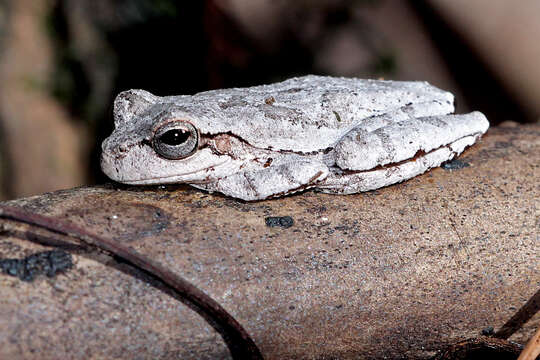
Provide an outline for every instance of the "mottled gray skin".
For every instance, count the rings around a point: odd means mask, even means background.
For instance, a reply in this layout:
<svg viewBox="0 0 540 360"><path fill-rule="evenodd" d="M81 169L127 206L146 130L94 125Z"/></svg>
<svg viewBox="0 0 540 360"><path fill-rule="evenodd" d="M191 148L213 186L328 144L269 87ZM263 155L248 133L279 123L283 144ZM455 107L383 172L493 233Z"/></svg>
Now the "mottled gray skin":
<svg viewBox="0 0 540 360"><path fill-rule="evenodd" d="M409 179L455 157L487 131L489 124L484 115L478 112L454 116L453 95L423 82L405 82L326 77L310 75L273 84L253 87L209 91L189 96L175 96L159 97L142 90L125 91L118 95L114 105L115 130L102 144L102 170L113 180L128 184L153 184L186 183L205 190L214 191L245 200L257 200L283 195L308 188L315 188L327 193L348 194L371 190ZM151 144L156 130L165 123L179 120L187 121L199 131L198 149L191 155L181 160L168 160L158 155Z"/></svg>

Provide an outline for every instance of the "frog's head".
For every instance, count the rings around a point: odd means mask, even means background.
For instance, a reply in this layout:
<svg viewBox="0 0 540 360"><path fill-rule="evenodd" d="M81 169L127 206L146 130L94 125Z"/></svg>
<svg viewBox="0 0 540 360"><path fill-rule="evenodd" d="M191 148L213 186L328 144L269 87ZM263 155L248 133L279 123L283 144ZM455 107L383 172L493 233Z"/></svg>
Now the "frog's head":
<svg viewBox="0 0 540 360"><path fill-rule="evenodd" d="M191 182L206 182L227 172L228 168L226 164L230 161L230 157L222 154L216 154L204 146L196 119L187 109L143 90L130 90L119 93L114 103L114 118L115 128L113 132L102 144L101 169L108 177L116 181L129 184L145 184Z"/></svg>

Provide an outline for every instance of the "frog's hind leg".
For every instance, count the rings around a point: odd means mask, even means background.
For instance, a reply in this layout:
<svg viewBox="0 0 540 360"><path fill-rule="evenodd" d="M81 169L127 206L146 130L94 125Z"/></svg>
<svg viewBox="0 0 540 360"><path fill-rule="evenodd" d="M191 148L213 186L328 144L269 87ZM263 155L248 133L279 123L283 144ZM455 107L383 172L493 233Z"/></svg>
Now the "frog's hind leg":
<svg viewBox="0 0 540 360"><path fill-rule="evenodd" d="M344 171L336 167L330 168L331 172L317 187L321 192L339 194L351 194L373 190L410 179L427 171L432 168L440 166L442 163L451 159L461 152L466 145L471 145L475 140L472 136L458 143L454 152L454 143L447 147L440 148L425 155L419 158L386 167L379 167L375 169L366 171Z"/></svg>
<svg viewBox="0 0 540 360"><path fill-rule="evenodd" d="M193 184L193 186L210 191L217 191L229 196L249 201L259 200L281 196L303 190L311 187L317 182L325 178L329 172L327 166L319 162L299 157L294 157L283 163L260 169L246 171L230 175L211 183L205 184Z"/></svg>
<svg viewBox="0 0 540 360"><path fill-rule="evenodd" d="M478 112L468 114L435 116L411 119L386 126L371 132L367 132L360 128L354 129L340 140L335 149L335 165L330 167L331 172L328 177L316 187L325 192L347 194L371 190L386 186L406 180L423 173L431 168L436 167L460 154L468 146L474 144L479 137L488 130L489 124L484 115Z"/></svg>

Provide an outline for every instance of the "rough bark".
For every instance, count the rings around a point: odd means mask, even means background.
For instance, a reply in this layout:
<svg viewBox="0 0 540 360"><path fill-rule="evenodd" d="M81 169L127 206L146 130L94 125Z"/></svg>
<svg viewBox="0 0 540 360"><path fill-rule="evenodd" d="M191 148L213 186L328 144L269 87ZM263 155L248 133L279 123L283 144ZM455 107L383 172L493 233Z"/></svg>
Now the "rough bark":
<svg viewBox="0 0 540 360"><path fill-rule="evenodd" d="M437 169L407 182L364 194L340 196L307 192L279 199L249 203L209 194L187 187L126 187L117 185L77 188L4 203L82 227L87 231L132 248L185 278L223 306L247 331L266 359L311 358L445 358L445 351L473 339L468 345L501 342L489 336L493 327L496 336L508 329L508 321L518 312L516 330L509 339L524 344L540 323L532 297L539 292L540 125L492 128L480 143L461 155L453 170ZM83 246L59 246L72 255L73 265L51 276L37 275L30 281L0 273L0 358L62 358L229 358L228 350L218 332L187 305L170 296L171 292L146 274L124 262ZM52 248L37 243L60 241L78 244L74 239L13 221L1 220L0 259L21 259ZM267 219L278 215L290 218Z"/></svg>

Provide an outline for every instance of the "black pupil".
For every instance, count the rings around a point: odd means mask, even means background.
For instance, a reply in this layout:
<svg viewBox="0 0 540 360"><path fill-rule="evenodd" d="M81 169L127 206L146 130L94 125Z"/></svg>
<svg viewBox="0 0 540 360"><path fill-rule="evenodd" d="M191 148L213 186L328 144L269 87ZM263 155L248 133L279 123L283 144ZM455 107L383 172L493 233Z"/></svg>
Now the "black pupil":
<svg viewBox="0 0 540 360"><path fill-rule="evenodd" d="M173 146L180 145L187 141L189 138L191 134L189 131L181 129L174 129L166 132L160 137L160 141L165 144Z"/></svg>

